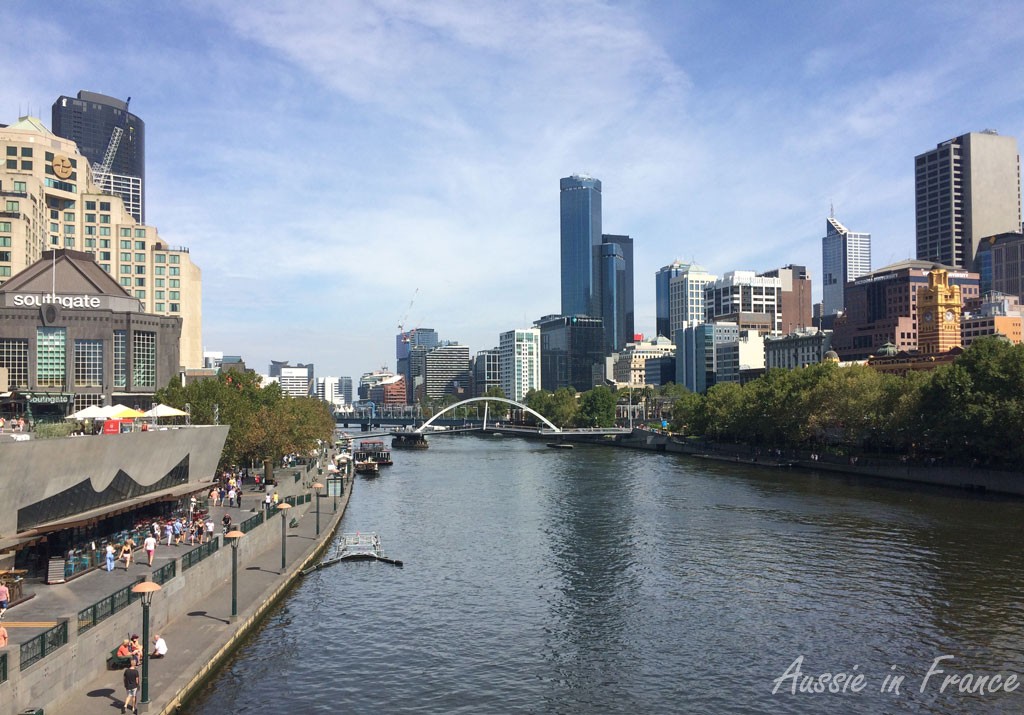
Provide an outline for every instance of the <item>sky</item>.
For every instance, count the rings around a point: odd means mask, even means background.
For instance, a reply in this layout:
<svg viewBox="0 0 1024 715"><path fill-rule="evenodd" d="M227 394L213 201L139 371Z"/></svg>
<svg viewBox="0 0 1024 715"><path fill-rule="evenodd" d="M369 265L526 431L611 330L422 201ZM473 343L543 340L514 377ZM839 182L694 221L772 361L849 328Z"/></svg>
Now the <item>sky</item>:
<svg viewBox="0 0 1024 715"><path fill-rule="evenodd" d="M806 265L820 300L821 240L830 211L852 231L871 232L874 268L914 256L913 157L954 136L986 129L1024 139L1024 4L1013 2L814 1L526 2L220 0L70 3L53 0L6 0L0 58L0 124L30 113L50 126L50 108L57 97L87 90L131 100L130 110L146 122L147 220L171 246L186 246L203 275L203 341L206 349L243 357L248 366L265 373L271 360L316 364L316 375L353 376L394 364L397 328L434 328L442 339L468 344L471 353L497 346L499 332L524 327L559 309L559 178L581 172L603 181L603 232L633 236L636 330L651 337L655 322L655 271L677 259L696 262L715 273Z"/></svg>

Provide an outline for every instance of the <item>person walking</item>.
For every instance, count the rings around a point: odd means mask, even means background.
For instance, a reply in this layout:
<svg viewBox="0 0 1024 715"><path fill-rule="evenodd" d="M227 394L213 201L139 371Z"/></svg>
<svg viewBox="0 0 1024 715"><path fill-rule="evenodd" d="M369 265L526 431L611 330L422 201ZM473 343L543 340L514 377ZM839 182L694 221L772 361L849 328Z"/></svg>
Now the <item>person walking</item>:
<svg viewBox="0 0 1024 715"><path fill-rule="evenodd" d="M128 535L128 537L121 547L121 551L119 555L119 558L124 561L124 566L126 571L129 569L133 554L134 549L136 545L132 537Z"/></svg>
<svg viewBox="0 0 1024 715"><path fill-rule="evenodd" d="M164 526L164 534L167 546L169 547L172 545L173 531L173 525L171 521L167 521Z"/></svg>
<svg viewBox="0 0 1024 715"><path fill-rule="evenodd" d="M0 583L0 619L2 619L9 606L10 593L7 585L1 582Z"/></svg>
<svg viewBox="0 0 1024 715"><path fill-rule="evenodd" d="M138 713L138 699L137 695L140 682L140 674L134 661L125 670L123 674L123 680L126 691L126 697L121 709L122 714L128 712L129 703L131 703L133 713Z"/></svg>
<svg viewBox="0 0 1024 715"><path fill-rule="evenodd" d="M109 573L114 570L115 557L115 549L113 543L108 543L105 548L106 569Z"/></svg>
<svg viewBox="0 0 1024 715"><path fill-rule="evenodd" d="M0 649L8 647L9 637L8 632L4 626L0 622Z"/></svg>
<svg viewBox="0 0 1024 715"><path fill-rule="evenodd" d="M149 566L153 565L155 550L157 544L157 540L151 532L144 542L144 548L147 554Z"/></svg>

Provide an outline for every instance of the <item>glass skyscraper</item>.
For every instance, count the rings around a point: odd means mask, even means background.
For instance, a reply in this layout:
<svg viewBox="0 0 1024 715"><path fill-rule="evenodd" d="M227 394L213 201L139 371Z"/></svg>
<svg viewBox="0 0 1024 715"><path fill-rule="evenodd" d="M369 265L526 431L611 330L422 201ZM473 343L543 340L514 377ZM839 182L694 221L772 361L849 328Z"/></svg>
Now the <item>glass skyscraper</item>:
<svg viewBox="0 0 1024 715"><path fill-rule="evenodd" d="M683 273L689 265L677 260L672 263L661 268L656 274L656 335L672 338L670 327L670 282L672 278Z"/></svg>
<svg viewBox="0 0 1024 715"><path fill-rule="evenodd" d="M822 240L822 247L823 315L834 315L844 309L844 290L847 283L871 272L871 234L851 232L833 217L827 218L826 233Z"/></svg>
<svg viewBox="0 0 1024 715"><path fill-rule="evenodd" d="M103 161L115 129L122 128L122 134L109 168L109 172L100 182L101 187L122 198L128 212L140 223L145 223L145 123L137 116L129 112L127 102L101 94L82 90L74 98L61 95L51 107L52 132L61 137L75 141L80 152L95 170Z"/></svg>
<svg viewBox="0 0 1024 715"><path fill-rule="evenodd" d="M561 315L601 315L600 274L600 254L602 239L602 224L601 181L587 176L575 175L560 179L561 296Z"/></svg>

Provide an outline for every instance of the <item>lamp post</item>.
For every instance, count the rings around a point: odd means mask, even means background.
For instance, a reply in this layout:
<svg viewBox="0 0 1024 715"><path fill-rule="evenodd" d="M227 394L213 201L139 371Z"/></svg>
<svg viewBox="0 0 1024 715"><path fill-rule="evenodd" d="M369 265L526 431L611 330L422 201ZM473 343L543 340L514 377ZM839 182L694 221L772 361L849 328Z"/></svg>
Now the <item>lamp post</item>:
<svg viewBox="0 0 1024 715"><path fill-rule="evenodd" d="M151 581L144 581L134 586L131 591L139 595L142 604L143 614L143 626L142 633L143 645L141 679L141 703L145 704L149 702L148 683L149 639L149 612L154 593L162 589L160 585Z"/></svg>
<svg viewBox="0 0 1024 715"><path fill-rule="evenodd" d="M324 485L318 481L312 484L312 488L316 490L316 536L319 536L320 532L320 506L319 506L321 495L321 491Z"/></svg>
<svg viewBox="0 0 1024 715"><path fill-rule="evenodd" d="M237 556L239 539L245 535L242 531L236 529L226 533L224 537L231 539L232 555L232 579L231 602L231 617L233 621L237 616Z"/></svg>
<svg viewBox="0 0 1024 715"><path fill-rule="evenodd" d="M278 508L282 516L282 531L281 554L281 564L282 572L285 568L286 564L286 548L287 526L287 510L291 508L291 505L286 502L278 503Z"/></svg>

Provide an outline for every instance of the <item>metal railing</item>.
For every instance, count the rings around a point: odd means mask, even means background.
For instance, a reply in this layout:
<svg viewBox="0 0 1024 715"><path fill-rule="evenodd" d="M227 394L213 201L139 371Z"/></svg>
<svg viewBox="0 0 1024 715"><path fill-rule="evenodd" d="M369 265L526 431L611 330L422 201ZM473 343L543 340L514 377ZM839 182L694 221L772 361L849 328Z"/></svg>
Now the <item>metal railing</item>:
<svg viewBox="0 0 1024 715"><path fill-rule="evenodd" d="M6 653L0 653L0 683L6 682L8 679L8 662Z"/></svg>
<svg viewBox="0 0 1024 715"><path fill-rule="evenodd" d="M163 566L153 571L152 578L153 582L162 585L176 576L176 561L172 560L167 563Z"/></svg>
<svg viewBox="0 0 1024 715"><path fill-rule="evenodd" d="M239 530L245 533L247 533L266 521L264 512L259 512L245 520L239 525Z"/></svg>
<svg viewBox="0 0 1024 715"><path fill-rule="evenodd" d="M86 608L78 612L78 633L80 634L96 625L100 622L130 605L138 597L130 590L136 585L146 580L145 577L139 577L134 582Z"/></svg>
<svg viewBox="0 0 1024 715"><path fill-rule="evenodd" d="M60 647L66 644L68 639L68 633L67 620L63 620L54 627L20 645L20 670L23 671Z"/></svg>
<svg viewBox="0 0 1024 715"><path fill-rule="evenodd" d="M220 549L220 539L215 538L210 541L184 554L181 559L182 567L182 571L185 571Z"/></svg>

